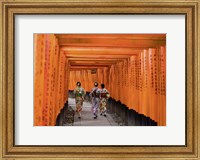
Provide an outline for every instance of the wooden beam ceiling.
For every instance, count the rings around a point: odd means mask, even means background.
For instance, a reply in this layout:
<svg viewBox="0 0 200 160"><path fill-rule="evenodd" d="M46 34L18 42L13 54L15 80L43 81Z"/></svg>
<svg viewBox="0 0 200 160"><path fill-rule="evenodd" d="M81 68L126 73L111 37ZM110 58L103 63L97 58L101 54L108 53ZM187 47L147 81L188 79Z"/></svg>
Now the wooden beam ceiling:
<svg viewBox="0 0 200 160"><path fill-rule="evenodd" d="M144 49L153 48L163 45L166 45L166 34L56 34L57 39L58 37L58 42L60 46L60 50L63 50L70 63L71 69L76 70L104 67L110 67L110 66L127 59L131 56L136 56L144 50Z"/></svg>

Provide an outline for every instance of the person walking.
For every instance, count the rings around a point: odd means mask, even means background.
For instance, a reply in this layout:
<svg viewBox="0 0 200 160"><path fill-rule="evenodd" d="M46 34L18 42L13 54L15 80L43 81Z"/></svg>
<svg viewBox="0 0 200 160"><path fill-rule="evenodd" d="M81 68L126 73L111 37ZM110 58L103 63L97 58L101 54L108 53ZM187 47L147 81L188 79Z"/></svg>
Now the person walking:
<svg viewBox="0 0 200 160"><path fill-rule="evenodd" d="M100 97L100 115L104 115L106 118L107 107L106 109L107 100L109 99L110 95L107 89L106 89L104 84L101 84Z"/></svg>
<svg viewBox="0 0 200 160"><path fill-rule="evenodd" d="M78 117L80 120L81 116L81 113L84 99L85 93L86 95L84 88L81 87L81 83L79 82L76 83L76 88L74 90L75 98L76 108L76 112L78 113Z"/></svg>
<svg viewBox="0 0 200 160"><path fill-rule="evenodd" d="M90 95L90 96L92 100L92 110L94 117L95 120L98 116L97 116L99 105L100 99L99 95L100 97L100 89L98 88L98 84L96 81L94 84L94 88L92 88L92 89L89 95Z"/></svg>

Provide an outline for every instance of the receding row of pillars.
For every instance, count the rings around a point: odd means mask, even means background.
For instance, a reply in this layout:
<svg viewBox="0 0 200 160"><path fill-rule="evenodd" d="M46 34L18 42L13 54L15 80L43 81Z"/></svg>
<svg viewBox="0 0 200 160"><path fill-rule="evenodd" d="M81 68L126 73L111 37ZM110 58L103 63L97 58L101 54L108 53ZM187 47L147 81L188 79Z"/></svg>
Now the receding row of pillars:
<svg viewBox="0 0 200 160"><path fill-rule="evenodd" d="M157 122L153 121L150 117L146 117L146 116L137 112L132 109L130 109L119 101L114 100L116 99L110 98L107 103L107 109L108 113L112 115L115 118L119 125L128 126L157 126ZM56 124L57 126L62 125L73 125L73 120L74 112L71 107L68 106L68 102L66 102L57 118ZM90 102L89 92L87 92L85 96L85 101ZM70 98L74 98L74 96L73 91L69 91L69 94L68 94Z"/></svg>

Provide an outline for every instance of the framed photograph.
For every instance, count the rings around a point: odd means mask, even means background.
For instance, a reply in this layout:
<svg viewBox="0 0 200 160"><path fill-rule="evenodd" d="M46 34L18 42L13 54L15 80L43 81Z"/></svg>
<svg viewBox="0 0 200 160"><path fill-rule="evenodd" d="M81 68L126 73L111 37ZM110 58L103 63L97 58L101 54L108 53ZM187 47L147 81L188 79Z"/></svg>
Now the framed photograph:
<svg viewBox="0 0 200 160"><path fill-rule="evenodd" d="M121 1L72 1L20 0L10 1L2 0L0 4L1 11L0 42L0 86L2 93L0 97L0 152L1 159L33 159L37 160L44 159L117 159L121 158L128 159L200 159L199 134L199 81L199 29L199 0L182 1L178 0L170 1L137 1L133 0Z"/></svg>

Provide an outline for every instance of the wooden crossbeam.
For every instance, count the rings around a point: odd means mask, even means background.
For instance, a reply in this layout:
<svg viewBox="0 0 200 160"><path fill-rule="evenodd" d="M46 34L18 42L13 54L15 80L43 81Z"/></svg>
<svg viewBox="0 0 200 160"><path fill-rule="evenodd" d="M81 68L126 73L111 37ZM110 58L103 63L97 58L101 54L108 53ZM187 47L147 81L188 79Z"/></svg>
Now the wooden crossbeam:
<svg viewBox="0 0 200 160"><path fill-rule="evenodd" d="M63 39L59 39L59 45L62 46L74 46L81 47L79 46L87 47L91 46L102 47L107 47L105 46L112 47L130 47L145 48L149 48L158 46L167 44L166 43L166 40L158 40L140 39L119 39L121 38L115 39L111 39L103 38L105 39L93 38L87 38L89 39L83 38L69 38L71 39L65 38L61 38Z"/></svg>
<svg viewBox="0 0 200 160"><path fill-rule="evenodd" d="M104 38L109 39L120 39L118 38L123 39L144 39L155 40L153 39L160 40L164 40L166 38L166 34L56 34L56 37L59 39L68 38L66 39L73 38L84 38L86 39L91 38L106 39Z"/></svg>
<svg viewBox="0 0 200 160"><path fill-rule="evenodd" d="M118 63L115 61L74 61L69 63L71 64L69 65L95 65L93 66L102 65L110 65Z"/></svg>
<svg viewBox="0 0 200 160"><path fill-rule="evenodd" d="M96 55L92 54L84 55L70 54L66 55L66 58L69 58L67 59L72 58L81 58L79 59L84 58L88 58L95 59L93 58L98 59L108 59L106 58L113 59L125 59L131 57L129 56L133 56L131 55L112 55L114 56L108 55ZM132 55L134 56L136 56L136 55Z"/></svg>

